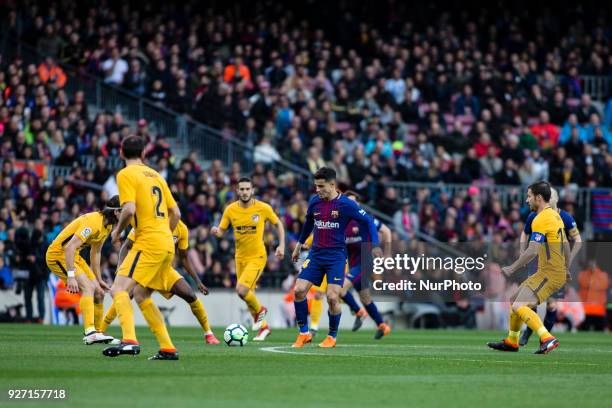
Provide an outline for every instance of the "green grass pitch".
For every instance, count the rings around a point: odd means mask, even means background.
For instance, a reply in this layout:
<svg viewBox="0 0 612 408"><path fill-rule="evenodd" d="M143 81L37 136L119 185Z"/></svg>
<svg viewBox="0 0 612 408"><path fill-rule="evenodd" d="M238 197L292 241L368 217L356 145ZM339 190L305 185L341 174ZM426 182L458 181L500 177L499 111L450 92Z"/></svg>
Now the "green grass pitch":
<svg viewBox="0 0 612 408"><path fill-rule="evenodd" d="M106 358L101 355L102 345L85 346L81 342L80 328L0 324L0 406L41 406L41 401L8 401L7 390L13 388L62 388L67 390L68 401L48 402L49 406L222 407L391 407L427 407L432 406L455 407L608 407L612 400L612 339L609 334L559 334L561 346L549 355L533 355L536 339L518 353L501 353L486 349L485 342L502 338L503 332L463 331L397 331L380 341L373 340L371 331L349 332L341 330L338 347L326 351L313 346L298 350L288 348L295 336L295 330L275 330L266 343L249 343L245 348L230 348L224 345L210 346L203 343L200 330L193 328L171 328L170 333L180 353L180 361L146 361L157 349L156 342L146 327L136 329L142 345L141 355ZM113 326L108 333L119 336L119 329ZM222 328L215 333L221 338Z"/></svg>

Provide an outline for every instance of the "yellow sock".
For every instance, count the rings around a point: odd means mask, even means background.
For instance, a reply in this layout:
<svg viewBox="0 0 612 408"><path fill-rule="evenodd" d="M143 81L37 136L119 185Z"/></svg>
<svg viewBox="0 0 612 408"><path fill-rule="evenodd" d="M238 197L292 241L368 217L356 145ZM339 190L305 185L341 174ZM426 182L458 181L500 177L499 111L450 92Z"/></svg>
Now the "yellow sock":
<svg viewBox="0 0 612 408"><path fill-rule="evenodd" d="M80 301L80 307L83 318L83 325L85 333L88 333L95 330L94 315L94 300L93 296L81 296Z"/></svg>
<svg viewBox="0 0 612 408"><path fill-rule="evenodd" d="M161 351L166 351L171 352L176 350L171 340L164 322L163 317L157 306L153 303L152 299L148 298L138 305L142 312L142 313L150 328L156 337L160 346Z"/></svg>
<svg viewBox="0 0 612 408"><path fill-rule="evenodd" d="M510 312L509 327L509 331L507 339L506 338L507 342L513 345L518 345L520 335L520 331L523 324L523 320L521 320L520 316L511 309Z"/></svg>
<svg viewBox="0 0 612 408"><path fill-rule="evenodd" d="M115 319L117 316L117 312L114 303L113 303L108 310L101 323L100 322L99 331L101 332L105 332Z"/></svg>
<svg viewBox="0 0 612 408"><path fill-rule="evenodd" d="M114 305L117 311L122 332L122 342L137 343L135 331L134 316L129 294L125 291L121 291L114 296Z"/></svg>
<svg viewBox="0 0 612 408"><path fill-rule="evenodd" d="M311 326L318 328L323 308L323 298L319 299L315 298L312 300L311 307L310 315L311 319Z"/></svg>
<svg viewBox="0 0 612 408"><path fill-rule="evenodd" d="M542 322L537 313L527 306L522 306L524 307L519 308L516 313L520 316L521 320L534 332L537 333L541 340L552 337L548 330L544 326Z"/></svg>
<svg viewBox="0 0 612 408"><path fill-rule="evenodd" d="M191 308L192 314L196 317L202 328L206 332L210 332L210 326L208 320L207 314L200 300L196 299L195 301L189 304Z"/></svg>
<svg viewBox="0 0 612 408"><path fill-rule="evenodd" d="M254 313L258 313L261 309L261 305L255 294L253 290L249 290L247 294L243 299L247 305L250 310Z"/></svg>
<svg viewBox="0 0 612 408"><path fill-rule="evenodd" d="M98 332L102 332L104 331L100 330L103 317L104 313L104 307L103 303L94 303L94 324Z"/></svg>

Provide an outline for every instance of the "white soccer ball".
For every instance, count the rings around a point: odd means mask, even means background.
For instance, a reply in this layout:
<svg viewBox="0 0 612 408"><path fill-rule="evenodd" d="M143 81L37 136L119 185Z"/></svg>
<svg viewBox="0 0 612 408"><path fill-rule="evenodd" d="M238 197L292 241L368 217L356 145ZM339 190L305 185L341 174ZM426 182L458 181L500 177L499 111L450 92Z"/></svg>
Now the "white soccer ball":
<svg viewBox="0 0 612 408"><path fill-rule="evenodd" d="M231 324L225 329L224 334L224 341L228 346L235 347L239 346L241 347L246 345L248 340L248 333L247 329L243 326L239 324Z"/></svg>

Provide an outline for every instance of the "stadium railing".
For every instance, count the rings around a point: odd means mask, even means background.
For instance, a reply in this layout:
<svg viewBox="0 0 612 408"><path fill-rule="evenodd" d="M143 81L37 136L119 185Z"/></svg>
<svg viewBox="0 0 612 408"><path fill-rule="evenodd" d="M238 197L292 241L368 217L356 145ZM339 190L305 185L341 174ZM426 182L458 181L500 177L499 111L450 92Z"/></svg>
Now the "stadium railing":
<svg viewBox="0 0 612 408"><path fill-rule="evenodd" d="M601 102L605 103L607 98L612 94L612 77L608 76L594 76L591 75L587 76L580 76L580 81L583 87L583 92L591 96L592 100Z"/></svg>

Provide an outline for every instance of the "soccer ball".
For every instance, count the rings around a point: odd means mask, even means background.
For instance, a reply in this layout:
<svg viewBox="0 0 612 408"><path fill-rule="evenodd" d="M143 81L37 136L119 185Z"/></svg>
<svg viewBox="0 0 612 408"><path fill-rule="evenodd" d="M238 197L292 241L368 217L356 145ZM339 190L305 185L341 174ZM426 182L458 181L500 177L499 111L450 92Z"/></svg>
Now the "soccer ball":
<svg viewBox="0 0 612 408"><path fill-rule="evenodd" d="M248 333L247 329L243 326L239 324L231 324L225 329L224 334L224 340L227 345L232 347L235 346L239 346L241 347L246 345L248 340Z"/></svg>

